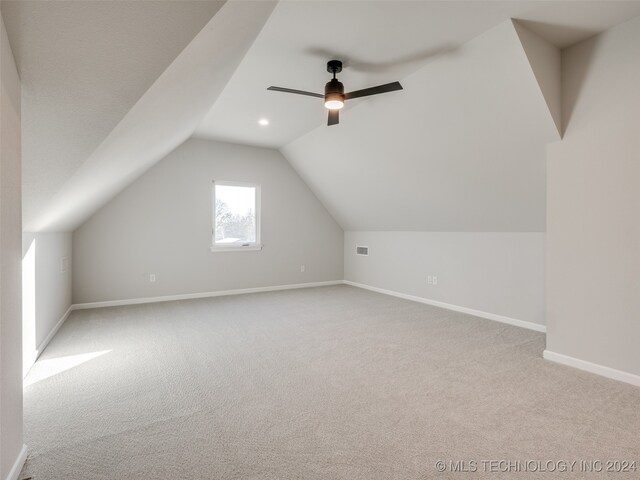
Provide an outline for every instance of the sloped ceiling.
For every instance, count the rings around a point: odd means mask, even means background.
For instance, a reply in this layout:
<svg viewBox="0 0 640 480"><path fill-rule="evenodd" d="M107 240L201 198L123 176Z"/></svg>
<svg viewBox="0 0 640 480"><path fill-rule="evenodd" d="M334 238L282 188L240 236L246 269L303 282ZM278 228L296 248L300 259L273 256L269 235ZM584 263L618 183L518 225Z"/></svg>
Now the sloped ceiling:
<svg viewBox="0 0 640 480"><path fill-rule="evenodd" d="M345 230L488 231L545 231L545 145L560 138L512 22L507 21L456 49L455 55L442 57L403 79L404 90L370 99L342 115L340 128L319 127L284 147L283 152Z"/></svg>
<svg viewBox="0 0 640 480"><path fill-rule="evenodd" d="M23 83L23 220L25 231L72 231L97 208L163 156L188 138L223 88L271 12L275 2L233 2L227 5L222 1L51 1L4 1L2 11Z"/></svg>
<svg viewBox="0 0 640 480"><path fill-rule="evenodd" d="M336 3L280 3L228 85L195 133L199 137L279 148L345 230L488 231L545 231L546 144L561 138L560 83L560 49L640 13L640 4L601 2L522 2L362 2L340 3L339 14L331 8ZM326 111L318 99L266 91L269 84L321 93L328 76L324 65L331 57L345 61L347 67L339 76L348 91L401 79L404 91L347 102L338 126L326 127ZM256 122L261 116L271 120L265 129Z"/></svg>
<svg viewBox="0 0 640 480"><path fill-rule="evenodd" d="M281 149L345 229L496 230L544 230L544 143L559 138L559 80L557 69L558 50L640 13L640 2L542 1L400 2L280 1L238 1L157 0L139 1L2 1L2 11L23 81L24 226L27 231L71 231L190 135ZM340 126L327 129L325 109L313 99L265 91L272 84L320 92L328 77L324 64L332 57L346 62L341 78L349 90L400 79L406 90L381 97L354 101L343 111ZM261 116L272 120L268 129L256 124Z"/></svg>
<svg viewBox="0 0 640 480"><path fill-rule="evenodd" d="M563 48L634 16L640 15L640 2L586 1L375 1L283 1L278 4L269 20L226 87L196 131L196 136L230 142L280 148L326 122L326 113L321 106L321 100L266 91L267 86L274 85L322 93L325 84L330 77L326 70L326 62L333 58L343 60L345 68L339 77L349 91L402 79L421 68L443 57L455 57L457 47L509 19L519 19L520 23L534 34L540 35L558 48ZM257 122L263 116L270 120L269 128L261 128ZM368 99L347 104L347 112Z"/></svg>
<svg viewBox="0 0 640 480"><path fill-rule="evenodd" d="M158 77L219 9L225 2L179 2L37 1L3 1L2 11L23 85L23 208L25 221L29 223L43 206L88 157Z"/></svg>

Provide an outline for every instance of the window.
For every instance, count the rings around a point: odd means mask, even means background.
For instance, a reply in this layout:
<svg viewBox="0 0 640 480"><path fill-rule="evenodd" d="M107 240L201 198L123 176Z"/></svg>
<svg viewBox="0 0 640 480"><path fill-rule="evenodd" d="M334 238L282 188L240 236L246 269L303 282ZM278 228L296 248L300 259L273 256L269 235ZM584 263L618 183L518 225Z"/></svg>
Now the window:
<svg viewBox="0 0 640 480"><path fill-rule="evenodd" d="M212 251L260 250L260 185L235 182L213 181L213 228Z"/></svg>

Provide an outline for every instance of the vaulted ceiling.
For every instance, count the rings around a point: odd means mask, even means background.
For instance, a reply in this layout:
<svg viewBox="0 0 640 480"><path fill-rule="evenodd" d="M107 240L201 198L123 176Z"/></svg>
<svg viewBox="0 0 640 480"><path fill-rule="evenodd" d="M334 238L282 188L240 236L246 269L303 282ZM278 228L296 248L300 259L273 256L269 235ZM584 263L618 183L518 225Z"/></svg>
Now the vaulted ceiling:
<svg viewBox="0 0 640 480"><path fill-rule="evenodd" d="M22 119L23 123L23 224L25 231L72 231L109 199L191 135L226 84L276 4L268 1L229 2L208 0L90 1L2 1L2 13L23 85Z"/></svg>
<svg viewBox="0 0 640 480"><path fill-rule="evenodd" d="M465 61L457 53L458 47L507 20L518 19L521 24L559 48L566 47L633 16L640 15L640 2L574 1L374 1L285 1L279 3L227 86L196 131L196 135L205 138L279 148L289 143L318 126L326 124L326 115L320 100L309 97L299 97L267 91L266 87L273 85L323 93L324 84L331 78L326 69L327 61L334 58L342 60L346 66L339 77L349 91L401 79L430 64L445 59ZM268 129L260 128L256 120L267 116L271 122ZM363 103L376 100L357 100L347 105L345 113Z"/></svg>
<svg viewBox="0 0 640 480"><path fill-rule="evenodd" d="M559 49L640 14L640 2L584 1L443 2L237 1L157 0L143 1L2 1L2 12L23 83L23 185L25 231L69 231L76 227L162 157L193 134L200 137L280 149L345 229L410 230L544 231L545 144L560 138ZM376 98L354 100L343 110L339 126L326 127L326 111L317 99L265 91L269 84L320 92L329 77L324 64L333 57L345 62L340 78L350 90L400 79L406 89ZM257 125L260 117L270 118L269 127Z"/></svg>

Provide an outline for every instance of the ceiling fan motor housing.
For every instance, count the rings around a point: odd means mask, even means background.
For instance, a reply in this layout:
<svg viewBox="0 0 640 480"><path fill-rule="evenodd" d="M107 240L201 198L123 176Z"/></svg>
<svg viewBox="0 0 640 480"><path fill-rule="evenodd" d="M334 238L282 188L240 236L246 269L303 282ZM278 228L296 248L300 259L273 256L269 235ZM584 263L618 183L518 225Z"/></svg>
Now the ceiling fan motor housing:
<svg viewBox="0 0 640 480"><path fill-rule="evenodd" d="M342 62L338 60L330 60L327 64L327 71L330 73L334 74L334 75L341 72L342 70Z"/></svg>

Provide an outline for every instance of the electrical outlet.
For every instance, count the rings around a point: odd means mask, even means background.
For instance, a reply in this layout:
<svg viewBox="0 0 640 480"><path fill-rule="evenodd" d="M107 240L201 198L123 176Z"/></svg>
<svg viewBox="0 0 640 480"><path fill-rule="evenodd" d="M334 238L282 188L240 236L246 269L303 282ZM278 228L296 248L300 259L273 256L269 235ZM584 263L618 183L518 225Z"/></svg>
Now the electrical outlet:
<svg viewBox="0 0 640 480"><path fill-rule="evenodd" d="M427 281L428 285L433 285L433 278L430 274L427 278Z"/></svg>
<svg viewBox="0 0 640 480"><path fill-rule="evenodd" d="M156 282L156 275L154 274L149 274L149 282L153 283Z"/></svg>
<svg viewBox="0 0 640 480"><path fill-rule="evenodd" d="M306 267L304 264L300 266L300 272L305 272L306 268Z"/></svg>
<svg viewBox="0 0 640 480"><path fill-rule="evenodd" d="M437 276L434 276L432 277L433 285L437 285L438 281L438 280Z"/></svg>

